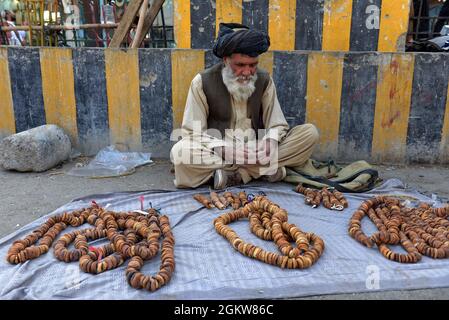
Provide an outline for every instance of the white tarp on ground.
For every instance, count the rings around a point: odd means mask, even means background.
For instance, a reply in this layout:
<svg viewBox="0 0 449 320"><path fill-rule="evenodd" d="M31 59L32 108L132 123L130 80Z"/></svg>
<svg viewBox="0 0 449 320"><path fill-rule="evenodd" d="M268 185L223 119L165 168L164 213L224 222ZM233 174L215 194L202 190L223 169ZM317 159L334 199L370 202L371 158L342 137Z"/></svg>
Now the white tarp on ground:
<svg viewBox="0 0 449 320"><path fill-rule="evenodd" d="M363 292L379 290L411 289L449 287L449 259L435 260L425 257L418 264L401 264L387 260L375 249L368 249L351 238L347 231L349 218L362 201L375 194L392 194L407 195L426 201L432 200L416 192L406 191L399 180L390 180L369 194L347 195L351 207L340 213L322 208L313 209L305 205L303 196L292 191L292 184L271 185L263 188L257 185L251 185L243 189L249 193L264 191L271 200L288 210L290 222L295 224L305 231L315 233L323 239L326 247L323 255L315 265L305 270L285 270L245 257L233 249L227 241L215 232L212 221L224 211L203 209L199 203L192 199L193 194L207 189L184 191L152 191L95 195L76 200L46 216L41 218L0 240L0 299L225 299L284 298L326 294ZM145 203L151 201L154 207L161 207L162 213L169 216L176 242L175 248L176 270L170 283L154 293L130 288L125 277L126 263L117 269L97 275L83 273L76 262L68 264L56 260L52 250L45 255L20 265L11 265L6 262L7 251L13 241L24 237L43 223L52 215L89 206L91 200L117 211L140 209L140 195L145 196ZM273 251L278 251L273 243L264 241L250 234L248 220L243 220L230 225L245 240ZM143 266L142 272L155 274L161 261L158 256ZM376 229L365 217L364 230L369 234ZM91 242L95 245L103 242ZM240 191L236 188L230 191Z"/></svg>

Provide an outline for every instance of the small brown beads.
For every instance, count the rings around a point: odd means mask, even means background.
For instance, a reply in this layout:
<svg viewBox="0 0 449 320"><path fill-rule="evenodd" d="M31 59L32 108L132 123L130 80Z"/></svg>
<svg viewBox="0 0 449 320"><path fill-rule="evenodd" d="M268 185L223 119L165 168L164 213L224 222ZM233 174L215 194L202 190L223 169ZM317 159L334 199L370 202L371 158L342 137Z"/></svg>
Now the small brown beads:
<svg viewBox="0 0 449 320"><path fill-rule="evenodd" d="M383 256L390 260L402 263L416 263L420 261L423 255L436 259L440 259L449 257L449 222L447 218L449 214L449 207L439 208L432 208L427 204L422 203L416 208L409 208L404 206L398 199L379 196L363 202L350 219L348 231L353 238L364 245L371 248L376 245ZM379 230L369 237L361 230L361 221L367 215ZM404 254L394 253L387 245L401 245L408 254Z"/></svg>
<svg viewBox="0 0 449 320"><path fill-rule="evenodd" d="M297 269L301 269L308 268L318 260L324 251L324 241L315 234L303 232L293 224L288 223L288 215L286 211L262 196L257 196L254 200L243 207L220 216L214 220L214 224L216 231L230 242L234 249L247 256L269 264L278 266L282 268ZM250 222L250 228L252 233L262 239L275 242L282 254L273 253L266 251L259 247L243 241L227 224L244 218L248 218ZM292 241L296 243L295 247L291 245Z"/></svg>
<svg viewBox="0 0 449 320"><path fill-rule="evenodd" d="M135 212L123 212L119 213L108 211L95 204L90 208L55 216L50 218L38 229L23 239L14 242L7 254L7 261L13 264L21 263L38 257L46 253L57 236L68 226L77 227L87 222L95 228L79 229L61 236L54 245L54 255L58 260L66 262L78 261L82 271L93 274L97 274L117 268L130 258L131 259L126 270L126 276L131 286L138 289L144 288L153 291L168 283L175 269L174 250L175 241L170 226L168 217L159 215L154 209L150 209L146 215ZM162 262L158 273L153 277L145 275L139 272L145 261L154 257L160 249L159 240L162 236ZM108 237L109 243L98 248L90 247L87 242ZM69 250L68 246L73 243L75 250Z"/></svg>
<svg viewBox="0 0 449 320"><path fill-rule="evenodd" d="M336 190L332 190L332 191L327 188L323 188L320 190L313 189L304 187L302 184L298 184L298 185L295 189L295 191L304 195L306 204L311 206L314 208L319 207L322 203L325 208L330 210L334 210L341 211L348 207L348 203L346 199L342 193Z"/></svg>

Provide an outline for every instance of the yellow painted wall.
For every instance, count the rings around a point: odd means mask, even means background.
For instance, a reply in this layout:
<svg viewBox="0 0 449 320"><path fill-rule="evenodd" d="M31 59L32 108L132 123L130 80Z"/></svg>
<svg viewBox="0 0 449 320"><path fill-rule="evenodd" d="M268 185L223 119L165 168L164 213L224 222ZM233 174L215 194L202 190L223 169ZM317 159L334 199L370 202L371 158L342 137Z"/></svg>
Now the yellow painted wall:
<svg viewBox="0 0 449 320"><path fill-rule="evenodd" d="M273 52L269 51L259 56L259 67L269 72L271 76L273 75L273 71L274 57Z"/></svg>
<svg viewBox="0 0 449 320"><path fill-rule="evenodd" d="M181 127L187 96L191 82L195 75L204 70L205 66L205 55L203 50L174 50L172 53L172 79L173 123L173 128L176 129Z"/></svg>
<svg viewBox="0 0 449 320"><path fill-rule="evenodd" d="M271 39L271 45L270 50L295 50L295 35L296 13L296 0L269 0L269 35Z"/></svg>
<svg viewBox="0 0 449 320"><path fill-rule="evenodd" d="M407 31L408 32L410 8L410 0L397 0L391 1L383 1L382 2L379 37L378 47L378 51L385 52L391 52L404 51Z"/></svg>
<svg viewBox="0 0 449 320"><path fill-rule="evenodd" d="M375 115L373 132L372 157L379 162L390 162L403 161L405 157L407 133L411 102L414 65L414 56L411 54L387 54L380 57L380 64L378 74L378 80Z"/></svg>
<svg viewBox="0 0 449 320"><path fill-rule="evenodd" d="M307 97L306 110L306 122L316 125L319 131L320 135L319 145L315 153L318 156L331 156L335 157L337 155L341 100L344 55L335 53L323 53L318 52L309 54L308 67Z"/></svg>
<svg viewBox="0 0 449 320"><path fill-rule="evenodd" d="M243 7L242 0L216 0L216 36L218 35L219 27L220 22L230 23L242 23L242 11Z"/></svg>
<svg viewBox="0 0 449 320"><path fill-rule="evenodd" d="M7 48L0 48L0 114L0 138L6 136L10 135L15 133L16 129L15 124L15 120L12 95L11 88L8 58Z"/></svg>
<svg viewBox="0 0 449 320"><path fill-rule="evenodd" d="M352 15L353 0L325 0L323 22L323 30L322 51L349 51L350 47L350 39Z"/></svg>
<svg viewBox="0 0 449 320"><path fill-rule="evenodd" d="M141 150L142 146L141 135L140 91L139 80L139 76L138 55L137 50L129 50L125 52L121 50L113 49L106 49L105 54L106 80L107 88L110 136L110 140L112 144L117 144L121 149L137 150Z"/></svg>
<svg viewBox="0 0 449 320"><path fill-rule="evenodd" d="M191 18L190 9L190 0L173 0L174 10L173 8L174 30L175 41L178 48L191 48L191 35L190 22Z"/></svg>
<svg viewBox="0 0 449 320"><path fill-rule="evenodd" d="M448 89L446 101L446 107L444 119L444 123L442 131L442 138L440 146L440 161L442 162L446 162L449 157L449 86Z"/></svg>
<svg viewBox="0 0 449 320"><path fill-rule="evenodd" d="M46 124L57 124L66 131L70 137L73 144L77 145L78 141L76 107L74 79L72 57L72 50L59 48L41 48L40 52L42 83L43 95L46 117Z"/></svg>

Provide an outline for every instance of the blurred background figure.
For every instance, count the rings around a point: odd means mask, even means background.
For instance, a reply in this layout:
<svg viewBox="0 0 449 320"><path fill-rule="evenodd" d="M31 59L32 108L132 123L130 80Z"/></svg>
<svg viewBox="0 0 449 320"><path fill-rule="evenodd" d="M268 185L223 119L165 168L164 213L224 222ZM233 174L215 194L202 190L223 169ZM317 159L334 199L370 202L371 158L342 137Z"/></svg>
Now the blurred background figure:
<svg viewBox="0 0 449 320"><path fill-rule="evenodd" d="M8 44L12 46L25 46L26 44L26 33L27 32L23 31L13 30L15 31L10 31L6 32ZM15 15L12 11L6 10L2 13L3 23L3 25L9 27L16 27L16 17Z"/></svg>
<svg viewBox="0 0 449 320"><path fill-rule="evenodd" d="M439 36L443 26L449 23L449 0L446 0L441 9L439 13L439 18L435 25L434 30L433 29L435 36Z"/></svg>

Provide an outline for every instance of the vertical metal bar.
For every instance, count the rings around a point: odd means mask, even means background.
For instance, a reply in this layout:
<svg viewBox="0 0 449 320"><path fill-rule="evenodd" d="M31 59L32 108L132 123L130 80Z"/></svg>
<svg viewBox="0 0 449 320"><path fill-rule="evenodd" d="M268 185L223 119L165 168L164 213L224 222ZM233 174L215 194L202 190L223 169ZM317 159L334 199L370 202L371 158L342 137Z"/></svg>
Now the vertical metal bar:
<svg viewBox="0 0 449 320"><path fill-rule="evenodd" d="M1 28L0 30L0 45L3 45L5 41L4 32ZM0 14L0 28L3 27L3 20Z"/></svg>
<svg viewBox="0 0 449 320"><path fill-rule="evenodd" d="M29 32L30 46L33 46L33 34L32 29L31 27L33 23L31 19L30 6L30 4L28 0L26 0L26 5L25 3L26 8L26 12L28 19Z"/></svg>
<svg viewBox="0 0 449 320"><path fill-rule="evenodd" d="M44 0L41 0L40 3L40 8L39 6L40 12L39 10L40 15L41 31L41 46L44 46L44 9Z"/></svg>
<svg viewBox="0 0 449 320"><path fill-rule="evenodd" d="M62 30L58 32L56 36L57 37L56 46L59 46L59 32L60 32L62 36L63 42L65 44L67 43L66 38L66 34L65 30ZM59 6L58 4L58 9L57 12L59 13L61 18L59 22L60 22L60 24L64 26L64 20L63 22L64 12L64 8L61 4L61 6ZM58 0L58 3L59 4L59 2L60 0Z"/></svg>
<svg viewBox="0 0 449 320"><path fill-rule="evenodd" d="M164 6L162 6L161 9L161 14L162 22L163 34L164 48L166 48L168 47L167 40L166 31L166 27L164 13Z"/></svg>
<svg viewBox="0 0 449 320"><path fill-rule="evenodd" d="M95 8L92 3L89 3L89 7L91 15L92 22L90 23L95 23L97 22L95 18ZM95 37L95 39L96 47L100 47L98 32L98 30L97 28L93 28L93 33Z"/></svg>
<svg viewBox="0 0 449 320"><path fill-rule="evenodd" d="M52 25L53 23L53 19L52 15L53 11L53 3L49 3L47 6L47 8L49 12L49 25ZM49 46L52 46L53 43L54 31L50 31L49 29L48 39L49 37Z"/></svg>
<svg viewBox="0 0 449 320"><path fill-rule="evenodd" d="M423 2L425 0L420 0L419 5L418 15L417 26L417 38L419 41L420 37L420 27L419 29L420 25L422 12Z"/></svg>
<svg viewBox="0 0 449 320"><path fill-rule="evenodd" d="M76 29L73 29L74 41L75 47L79 47L78 46L77 30Z"/></svg>
<svg viewBox="0 0 449 320"><path fill-rule="evenodd" d="M104 0L99 0L100 21L100 23L105 23L106 21L105 13L104 8ZM106 30L102 29L101 28L98 32L98 29L97 32L99 35L101 30L101 38L102 42L101 42L103 47L105 47L105 38L107 41ZM107 44L106 47L108 46ZM103 22L102 20L103 18Z"/></svg>
<svg viewBox="0 0 449 320"><path fill-rule="evenodd" d="M8 45L8 43L6 33L5 31L1 30L0 33L0 43L1 45L5 44L3 45ZM1 16L0 17L0 26L3 26L3 20Z"/></svg>

